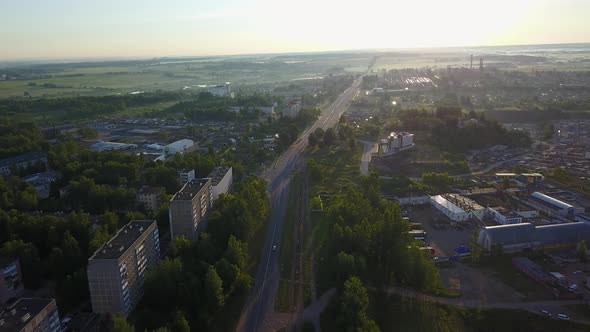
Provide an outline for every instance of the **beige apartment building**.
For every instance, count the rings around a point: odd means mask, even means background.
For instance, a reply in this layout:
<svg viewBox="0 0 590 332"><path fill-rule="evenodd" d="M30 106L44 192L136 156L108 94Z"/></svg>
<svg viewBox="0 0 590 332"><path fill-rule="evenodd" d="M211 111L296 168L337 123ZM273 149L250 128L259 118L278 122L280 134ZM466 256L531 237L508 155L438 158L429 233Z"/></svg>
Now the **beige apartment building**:
<svg viewBox="0 0 590 332"><path fill-rule="evenodd" d="M170 233L172 239L179 236L183 236L190 240L197 240L199 231L204 222L212 203L211 179L207 178L197 179L188 182L171 198L169 209Z"/></svg>
<svg viewBox="0 0 590 332"><path fill-rule="evenodd" d="M106 243L89 258L87 270L90 294L93 311L97 313L121 313L127 316L135 307L143 295L143 285L147 271L159 264L160 256L159 236L156 221L152 220L133 220L122 228Z"/></svg>
<svg viewBox="0 0 590 332"><path fill-rule="evenodd" d="M138 189L137 193L136 198L138 204L143 206L147 211L154 213L158 211L162 202L162 199L164 195L164 188L160 187L155 187L143 186Z"/></svg>
<svg viewBox="0 0 590 332"><path fill-rule="evenodd" d="M0 332L61 332L62 330L58 310L55 299L51 298L20 298L7 307L0 307Z"/></svg>

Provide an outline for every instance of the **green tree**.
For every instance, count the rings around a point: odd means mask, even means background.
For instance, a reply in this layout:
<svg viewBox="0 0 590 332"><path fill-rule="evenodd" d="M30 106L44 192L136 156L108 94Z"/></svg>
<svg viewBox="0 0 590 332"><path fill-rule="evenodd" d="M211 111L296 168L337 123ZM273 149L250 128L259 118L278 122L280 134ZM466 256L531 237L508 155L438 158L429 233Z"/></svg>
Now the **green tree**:
<svg viewBox="0 0 590 332"><path fill-rule="evenodd" d="M335 132L334 128L330 127L325 132L323 137L323 141L325 145L333 145L337 138L336 132Z"/></svg>
<svg viewBox="0 0 590 332"><path fill-rule="evenodd" d="M82 127L78 129L78 133L82 138L87 139L96 139L98 136L98 131L94 128L86 127Z"/></svg>
<svg viewBox="0 0 590 332"><path fill-rule="evenodd" d="M37 208L38 204L38 194L36 189L28 185L25 189L19 192L15 201L15 204L18 209L27 210L32 210Z"/></svg>
<svg viewBox="0 0 590 332"><path fill-rule="evenodd" d="M167 130L163 129L162 128L159 132L159 137L161 141L167 142L169 139L169 134Z"/></svg>
<svg viewBox="0 0 590 332"><path fill-rule="evenodd" d="M209 267L205 275L204 284L204 288L207 295L207 299L212 308L218 308L223 306L225 301L223 287L223 282L217 273L214 266L209 266Z"/></svg>
<svg viewBox="0 0 590 332"><path fill-rule="evenodd" d="M478 240L479 236L479 231L475 230L472 235L471 240L471 258L473 262L479 262L481 255L482 248L481 247Z"/></svg>
<svg viewBox="0 0 590 332"><path fill-rule="evenodd" d="M576 250L578 256L581 262L586 262L588 261L587 253L587 249L586 244L584 240L581 240L581 241L577 243Z"/></svg>
<svg viewBox="0 0 590 332"><path fill-rule="evenodd" d="M0 251L0 256L18 257L19 259L23 276L23 283L25 287L35 289L41 285L42 267L38 251L36 247L31 243L26 243L21 240L13 240L4 243Z"/></svg>
<svg viewBox="0 0 590 332"><path fill-rule="evenodd" d="M113 318L113 332L135 332L134 326L132 324L128 323L124 316L122 314L118 313Z"/></svg>
<svg viewBox="0 0 590 332"><path fill-rule="evenodd" d="M89 248L88 249L90 253L94 252L110 239L111 235L108 230L106 224L105 226L101 226L96 229L89 244Z"/></svg>
<svg viewBox="0 0 590 332"><path fill-rule="evenodd" d="M503 188L505 189L509 189L510 187L510 180L508 178L504 178L503 183Z"/></svg>
<svg viewBox="0 0 590 332"><path fill-rule="evenodd" d="M183 312L179 311L177 311L174 315L174 319L170 327L171 332L190 332L191 330L188 322Z"/></svg>
<svg viewBox="0 0 590 332"><path fill-rule="evenodd" d="M336 257L336 268L337 280L344 280L355 274L356 269L355 264L355 257L342 251L340 251Z"/></svg>
<svg viewBox="0 0 590 332"><path fill-rule="evenodd" d="M321 198L318 196L313 196L310 203L312 211L313 210L317 210L315 211L323 210L323 206Z"/></svg>
<svg viewBox="0 0 590 332"><path fill-rule="evenodd" d="M237 240L235 236L231 235L228 240L227 247L224 257L231 263L234 264L241 269L244 269L247 265L248 261L248 257L247 244L238 240Z"/></svg>

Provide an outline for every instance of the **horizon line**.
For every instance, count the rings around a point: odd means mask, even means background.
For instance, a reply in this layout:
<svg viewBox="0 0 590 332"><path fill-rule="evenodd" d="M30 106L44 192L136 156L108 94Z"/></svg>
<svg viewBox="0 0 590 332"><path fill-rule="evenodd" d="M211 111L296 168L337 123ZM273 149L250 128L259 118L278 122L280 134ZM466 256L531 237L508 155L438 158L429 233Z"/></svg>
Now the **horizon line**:
<svg viewBox="0 0 590 332"><path fill-rule="evenodd" d="M0 59L0 65L7 65L11 64L18 65L37 64L35 65L48 64L59 64L116 61L133 61L165 59L180 59L184 58L188 59L195 58L220 57L237 57L260 56L271 56L300 54L316 54L358 52L374 52L405 51L412 50L416 51L464 48L483 48L506 47L540 46L563 45L583 45L590 44L590 41L587 42L568 42L556 43L508 44L486 45L462 45L440 46L416 46L404 47L382 48L361 48L312 51L292 51L278 52L256 53L220 53L185 55L156 55L152 56L148 55L143 56L139 55L120 56L122 55L102 56L62 57L29 57L14 59Z"/></svg>

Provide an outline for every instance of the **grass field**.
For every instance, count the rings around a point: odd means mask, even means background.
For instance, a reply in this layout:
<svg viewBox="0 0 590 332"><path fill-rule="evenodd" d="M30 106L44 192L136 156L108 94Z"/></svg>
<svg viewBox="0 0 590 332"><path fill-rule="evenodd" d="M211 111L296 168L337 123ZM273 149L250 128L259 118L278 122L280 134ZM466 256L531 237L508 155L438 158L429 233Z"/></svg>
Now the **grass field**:
<svg viewBox="0 0 590 332"><path fill-rule="evenodd" d="M40 65L31 66L31 70L36 70L52 77L46 78L24 78L17 80L0 81L0 98L22 97L26 91L31 97L70 97L80 95L98 95L122 93L137 91L176 90L185 88L198 89L203 85L216 85L228 81L232 83L235 91L244 85L264 85L271 88L280 82L286 82L313 77L323 77L331 74L364 72L370 62L371 54L306 54L302 55L270 55L266 56L201 58L189 59L173 59L157 61L140 61L66 64ZM57 87L44 86L44 84L53 84ZM28 85L33 82L35 86Z"/></svg>

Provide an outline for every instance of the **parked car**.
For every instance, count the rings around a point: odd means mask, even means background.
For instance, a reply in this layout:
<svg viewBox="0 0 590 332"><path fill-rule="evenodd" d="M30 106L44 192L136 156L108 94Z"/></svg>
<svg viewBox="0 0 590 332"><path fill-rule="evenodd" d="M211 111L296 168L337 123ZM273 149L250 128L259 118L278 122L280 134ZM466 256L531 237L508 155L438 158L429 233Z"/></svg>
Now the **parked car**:
<svg viewBox="0 0 590 332"><path fill-rule="evenodd" d="M560 312L557 316L558 319L563 320L570 320L570 317L567 315L561 313Z"/></svg>
<svg viewBox="0 0 590 332"><path fill-rule="evenodd" d="M549 311L545 310L541 310L540 312L544 315L548 316L549 317L553 316L552 315Z"/></svg>

